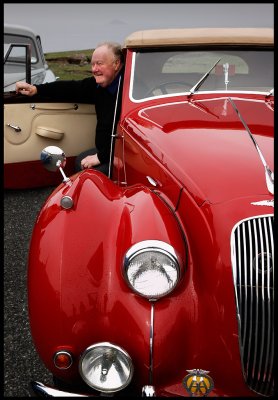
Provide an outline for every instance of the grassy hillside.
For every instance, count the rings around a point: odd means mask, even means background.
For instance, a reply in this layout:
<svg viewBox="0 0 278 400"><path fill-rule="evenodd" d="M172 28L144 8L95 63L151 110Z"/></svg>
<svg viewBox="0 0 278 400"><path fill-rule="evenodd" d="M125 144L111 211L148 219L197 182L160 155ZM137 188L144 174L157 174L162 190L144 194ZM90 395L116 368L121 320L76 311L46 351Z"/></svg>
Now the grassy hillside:
<svg viewBox="0 0 278 400"><path fill-rule="evenodd" d="M50 68L59 79L60 80L82 79L91 76L91 64L90 64L92 52L91 48L90 50L70 51L65 52L47 53L45 55L46 60Z"/></svg>

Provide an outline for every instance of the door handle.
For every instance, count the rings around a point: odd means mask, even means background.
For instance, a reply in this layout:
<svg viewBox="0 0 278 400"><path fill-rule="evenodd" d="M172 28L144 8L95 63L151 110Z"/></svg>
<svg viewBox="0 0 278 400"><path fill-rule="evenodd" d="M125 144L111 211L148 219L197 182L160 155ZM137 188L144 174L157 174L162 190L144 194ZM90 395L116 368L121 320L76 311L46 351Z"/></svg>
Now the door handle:
<svg viewBox="0 0 278 400"><path fill-rule="evenodd" d="M63 138L64 134L64 132L60 130L54 128L44 127L37 127L36 132L37 135L48 138L56 140L60 140Z"/></svg>
<svg viewBox="0 0 278 400"><path fill-rule="evenodd" d="M11 127L13 129L17 132L20 132L21 130L22 129L18 126L13 125L11 124L7 124L7 126Z"/></svg>

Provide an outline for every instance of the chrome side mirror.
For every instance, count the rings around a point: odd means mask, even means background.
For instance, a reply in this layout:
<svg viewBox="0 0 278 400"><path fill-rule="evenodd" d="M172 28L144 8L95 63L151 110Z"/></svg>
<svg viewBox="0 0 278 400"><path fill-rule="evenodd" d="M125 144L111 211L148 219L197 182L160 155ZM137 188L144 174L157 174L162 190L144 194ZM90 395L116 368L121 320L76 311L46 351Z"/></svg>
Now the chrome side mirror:
<svg viewBox="0 0 278 400"><path fill-rule="evenodd" d="M66 164L66 158L65 154L63 150L56 146L48 146L42 150L40 158L43 165L47 170L54 172L58 170L59 169L63 177L63 182L65 182L69 181L69 179L65 174L62 168L64 168Z"/></svg>
<svg viewBox="0 0 278 400"><path fill-rule="evenodd" d="M45 148L44 148L41 153L41 158L40 156L43 165L46 169L53 172L57 171L59 167L63 168L66 164L66 158L65 154L61 148L54 146L49 146Z"/></svg>

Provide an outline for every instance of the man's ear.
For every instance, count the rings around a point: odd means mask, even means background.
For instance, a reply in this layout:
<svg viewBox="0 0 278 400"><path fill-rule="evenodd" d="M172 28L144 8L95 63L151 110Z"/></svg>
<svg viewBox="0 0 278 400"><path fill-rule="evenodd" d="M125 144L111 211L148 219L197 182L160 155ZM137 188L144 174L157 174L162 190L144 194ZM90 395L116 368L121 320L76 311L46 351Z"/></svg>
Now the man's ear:
<svg viewBox="0 0 278 400"><path fill-rule="evenodd" d="M120 60L118 59L116 60L115 61L115 70L118 71L120 67Z"/></svg>

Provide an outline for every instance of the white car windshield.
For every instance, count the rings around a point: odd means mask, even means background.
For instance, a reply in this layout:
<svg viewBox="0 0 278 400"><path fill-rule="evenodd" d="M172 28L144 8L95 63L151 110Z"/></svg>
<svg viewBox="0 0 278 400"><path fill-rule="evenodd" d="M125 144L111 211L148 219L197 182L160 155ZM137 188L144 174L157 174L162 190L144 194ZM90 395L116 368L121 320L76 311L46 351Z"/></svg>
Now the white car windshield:
<svg viewBox="0 0 278 400"><path fill-rule="evenodd" d="M178 93L189 93L194 87L198 86L196 92L207 91L245 91L268 92L273 88L274 82L274 58L273 51L269 50L216 50L190 51L178 50L176 51L145 51L135 53L133 67L131 87L131 97L136 101L152 97L157 97L175 95Z"/></svg>

